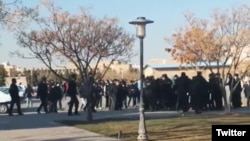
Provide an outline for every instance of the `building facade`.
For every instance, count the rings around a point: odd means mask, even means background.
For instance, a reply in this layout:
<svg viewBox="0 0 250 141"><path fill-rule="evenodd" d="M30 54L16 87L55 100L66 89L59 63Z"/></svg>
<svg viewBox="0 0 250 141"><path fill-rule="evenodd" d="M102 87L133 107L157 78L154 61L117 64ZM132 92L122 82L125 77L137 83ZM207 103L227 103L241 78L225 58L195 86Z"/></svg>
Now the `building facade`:
<svg viewBox="0 0 250 141"><path fill-rule="evenodd" d="M145 66L144 68L144 72L145 76L155 76L153 77L157 78L161 77L163 74L167 74L169 78L173 78L176 75L180 76L182 72L185 72L187 76L188 76L191 78L197 74L197 71L200 71L205 78L208 79L209 75L212 72L210 71L217 73L217 65L214 65L216 64L210 66L210 69L207 68L205 64L200 64L200 66L194 67L190 65L179 65L181 64L173 60L160 60L160 59L156 61L155 60L150 62L151 63L156 63L154 64L150 64ZM227 73L230 66L231 65L226 65L225 72L226 73ZM221 72L221 69L220 70Z"/></svg>

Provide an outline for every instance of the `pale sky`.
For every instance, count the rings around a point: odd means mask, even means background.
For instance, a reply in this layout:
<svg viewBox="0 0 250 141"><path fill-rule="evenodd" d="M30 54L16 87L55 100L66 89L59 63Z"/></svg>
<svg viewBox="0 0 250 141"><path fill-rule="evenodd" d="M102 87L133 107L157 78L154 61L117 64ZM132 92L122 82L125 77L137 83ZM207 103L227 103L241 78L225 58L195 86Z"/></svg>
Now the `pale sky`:
<svg viewBox="0 0 250 141"><path fill-rule="evenodd" d="M154 21L154 23L147 26L147 35L144 40L144 56L145 64L151 59L167 59L171 58L163 51L168 45L164 40L164 38L169 36L174 33L176 29L185 24L185 21L183 15L186 11L191 11L200 18L209 18L210 14L213 9L223 9L230 8L234 6L239 6L243 4L250 4L250 0L54 0L55 4L62 7L62 9L70 12L75 13L79 11L79 7L85 7L90 8L90 12L93 16L98 17L108 16L109 17L115 17L119 18L119 25L123 27L132 34L135 34L135 27L127 23L141 16L142 16ZM16 43L16 41L12 34L5 31L1 30L0 35L0 63L9 62L14 65L21 67L43 67L42 63L36 60L32 60L22 59L14 57L9 56L9 51L14 51L19 49L19 47ZM28 6L33 6L38 4L39 0L24 0L24 4ZM137 38L133 48L137 52L139 52L139 43ZM135 64L139 64L139 56L133 57L131 63ZM41 13L42 16L45 13Z"/></svg>

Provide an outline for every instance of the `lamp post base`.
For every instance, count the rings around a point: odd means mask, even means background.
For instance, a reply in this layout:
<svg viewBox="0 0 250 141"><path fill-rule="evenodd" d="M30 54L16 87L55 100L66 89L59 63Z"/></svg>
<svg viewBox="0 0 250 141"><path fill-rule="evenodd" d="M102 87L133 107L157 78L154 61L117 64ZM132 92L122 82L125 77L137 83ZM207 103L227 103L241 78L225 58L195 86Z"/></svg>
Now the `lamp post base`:
<svg viewBox="0 0 250 141"><path fill-rule="evenodd" d="M146 127L145 120L144 111L143 104L141 104L139 109L140 115L139 125L138 134L137 140L140 141L148 141L148 139Z"/></svg>
<svg viewBox="0 0 250 141"><path fill-rule="evenodd" d="M140 141L148 141L148 136L145 134L141 134L143 135L138 135L137 140Z"/></svg>

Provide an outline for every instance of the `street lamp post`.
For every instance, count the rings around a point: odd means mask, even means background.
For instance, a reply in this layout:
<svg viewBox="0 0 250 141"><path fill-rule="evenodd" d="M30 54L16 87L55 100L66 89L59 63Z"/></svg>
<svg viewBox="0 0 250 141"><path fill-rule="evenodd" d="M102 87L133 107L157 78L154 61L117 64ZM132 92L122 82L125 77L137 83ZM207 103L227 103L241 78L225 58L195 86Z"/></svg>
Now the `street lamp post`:
<svg viewBox="0 0 250 141"><path fill-rule="evenodd" d="M143 40L146 35L146 24L149 24L154 22L150 20L149 20L144 17L139 17L135 20L128 23L135 25L136 25L136 35L140 40L140 108L139 106L140 117L138 133L139 134L137 139L141 141L147 141L148 139L147 132L144 115L144 111L143 94L143 84L144 80L143 67L144 63L143 65L144 60L143 53Z"/></svg>
<svg viewBox="0 0 250 141"><path fill-rule="evenodd" d="M31 80L30 84L32 88L33 86L33 70L31 68L30 73L31 77L29 78L31 79L30 82Z"/></svg>

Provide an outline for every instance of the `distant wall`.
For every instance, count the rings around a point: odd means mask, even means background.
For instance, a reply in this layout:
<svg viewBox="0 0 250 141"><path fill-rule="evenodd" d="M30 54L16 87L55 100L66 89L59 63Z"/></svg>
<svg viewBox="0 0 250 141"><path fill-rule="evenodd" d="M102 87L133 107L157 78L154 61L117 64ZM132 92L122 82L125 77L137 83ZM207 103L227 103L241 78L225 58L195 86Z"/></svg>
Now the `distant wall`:
<svg viewBox="0 0 250 141"><path fill-rule="evenodd" d="M168 68L158 69L154 69L149 67L144 70L145 77L146 76L154 76L156 78L161 77L163 74L167 74L169 78L173 78L175 74L176 75L180 76L182 72L185 72L187 76L189 76L191 79L194 75L195 77L197 73L195 70L191 69L176 69L178 68L174 69ZM204 78L208 79L209 75L212 72L208 69L201 69L198 71L201 71L203 76L204 76ZM213 69L212 68L213 72L217 72L217 69Z"/></svg>
<svg viewBox="0 0 250 141"><path fill-rule="evenodd" d="M6 77L5 80L6 85L9 86L10 85L13 78L16 78L17 82L17 86L21 81L22 85L27 86L27 81L26 77L21 76L19 77Z"/></svg>

